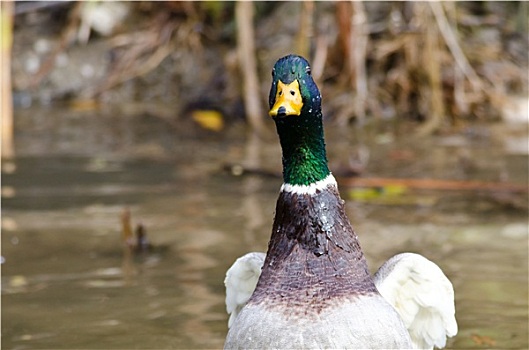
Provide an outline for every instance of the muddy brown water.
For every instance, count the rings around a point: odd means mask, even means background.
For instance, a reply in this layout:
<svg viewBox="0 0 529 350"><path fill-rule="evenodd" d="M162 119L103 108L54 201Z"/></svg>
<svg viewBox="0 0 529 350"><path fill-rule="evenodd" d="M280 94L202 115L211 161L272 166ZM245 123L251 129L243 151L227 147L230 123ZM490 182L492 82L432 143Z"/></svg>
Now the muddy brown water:
<svg viewBox="0 0 529 350"><path fill-rule="evenodd" d="M226 137L170 130L156 118L92 115L51 109L18 111L17 119L16 159L2 163L2 347L6 349L98 349L222 348L227 329L223 281L226 269L244 252L265 250L270 233L275 202L282 179L258 175L235 176L221 170L224 163L243 163L279 172L280 151L275 138L265 141L246 136L243 127L234 127ZM341 187L349 215L373 271L390 256L407 250L420 253L439 264L454 285L459 334L448 342L448 348L528 348L528 240L526 195L441 191L410 191L382 194ZM506 180L522 184L527 181L527 155L509 154L498 140L483 131L478 138L471 132L420 141L390 130L359 134L358 130L338 130L328 127L326 132L331 167L337 170L368 148L369 160L365 176L417 177L493 181ZM153 249L150 253L126 260L120 238L120 214L126 206L131 210L133 224L143 222Z"/></svg>

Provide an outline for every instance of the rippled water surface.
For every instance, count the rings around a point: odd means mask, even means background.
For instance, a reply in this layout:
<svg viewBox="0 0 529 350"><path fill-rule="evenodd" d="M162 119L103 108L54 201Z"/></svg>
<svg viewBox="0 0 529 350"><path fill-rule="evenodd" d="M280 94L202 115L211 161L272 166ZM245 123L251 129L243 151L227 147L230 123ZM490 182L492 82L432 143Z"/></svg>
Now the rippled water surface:
<svg viewBox="0 0 529 350"><path fill-rule="evenodd" d="M33 111L17 115L17 123L25 127L17 135L17 158L2 165L2 347L6 349L98 349L221 348L227 329L223 285L224 273L236 258L249 251L265 251L271 228L274 208L281 178L261 174L237 176L222 170L225 164L240 163L274 172L280 171L280 151L274 136L265 141L246 137L242 129L230 131L229 137L184 133L166 128L160 121L142 117L117 117L65 115L50 111ZM442 191L400 191L396 194L371 194L341 186L349 215L373 271L390 256L403 251L419 252L439 264L454 284L459 334L448 342L449 348L528 348L528 263L527 194ZM505 180L524 185L527 180L527 155L509 154L493 136L460 135L419 142L402 135L382 134L364 139L360 148L354 130L345 132L331 129L327 131L330 163L336 173L367 147L370 156L364 177L416 177L495 181ZM120 218L124 209L130 208L133 226L141 222L153 247L149 253L129 257L123 249Z"/></svg>

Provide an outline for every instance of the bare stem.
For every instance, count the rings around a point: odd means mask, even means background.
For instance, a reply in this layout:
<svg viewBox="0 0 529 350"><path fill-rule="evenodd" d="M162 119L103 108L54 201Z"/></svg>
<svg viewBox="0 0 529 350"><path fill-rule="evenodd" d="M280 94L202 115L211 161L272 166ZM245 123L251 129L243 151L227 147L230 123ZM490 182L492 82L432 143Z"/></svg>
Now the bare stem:
<svg viewBox="0 0 529 350"><path fill-rule="evenodd" d="M456 62L470 82L475 90L484 90L483 84L482 82L468 61L461 48L454 32L448 22L441 3L437 1L427 2L431 8L441 33Z"/></svg>
<svg viewBox="0 0 529 350"><path fill-rule="evenodd" d="M255 52L253 20L254 12L253 3L246 1L238 1L235 7L235 11L237 27L237 48L241 71L243 78L243 95L245 104L245 108L248 119L251 126L258 134L263 134L265 129L263 121L261 116L263 112L260 97L260 91L258 82L257 67Z"/></svg>
<svg viewBox="0 0 529 350"><path fill-rule="evenodd" d="M365 119L366 103L368 93L367 88L366 60L368 37L367 17L365 11L364 5L362 1L352 1L353 10L352 23L351 29L353 34L350 37L353 42L351 46L353 48L352 57L352 62L351 66L354 70L354 85L356 93L355 104L355 114L361 123Z"/></svg>
<svg viewBox="0 0 529 350"><path fill-rule="evenodd" d="M1 109L2 131L1 154L2 158L12 158L14 154L13 116L11 77L11 55L13 35L13 20L14 2L2 1L0 14L1 18L0 25L0 32L1 38L0 43L1 67L0 81L1 79Z"/></svg>

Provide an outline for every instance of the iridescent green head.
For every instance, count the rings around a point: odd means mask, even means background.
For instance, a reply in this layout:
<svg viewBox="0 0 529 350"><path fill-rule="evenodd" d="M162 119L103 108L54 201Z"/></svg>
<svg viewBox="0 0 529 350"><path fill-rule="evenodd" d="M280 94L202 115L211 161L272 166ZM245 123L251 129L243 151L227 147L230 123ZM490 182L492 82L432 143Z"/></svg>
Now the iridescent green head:
<svg viewBox="0 0 529 350"><path fill-rule="evenodd" d="M272 84L269 97L270 115L275 121L283 152L283 174L285 183L296 185L308 185L324 179L330 174L327 164L323 131L321 107L321 95L312 77L309 64L302 56L288 55L278 60L274 66L272 73Z"/></svg>
<svg viewBox="0 0 529 350"><path fill-rule="evenodd" d="M269 113L272 118L281 118L289 116L298 116L302 114L312 114L321 109L321 95L311 75L310 65L303 57L294 55L288 55L278 60L274 66L272 73L273 79L269 97L270 110Z"/></svg>

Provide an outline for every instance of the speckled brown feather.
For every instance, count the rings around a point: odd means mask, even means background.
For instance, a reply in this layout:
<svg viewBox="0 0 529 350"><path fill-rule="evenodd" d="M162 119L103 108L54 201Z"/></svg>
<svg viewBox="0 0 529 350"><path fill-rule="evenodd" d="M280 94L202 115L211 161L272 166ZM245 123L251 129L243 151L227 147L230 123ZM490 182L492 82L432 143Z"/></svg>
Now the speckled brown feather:
<svg viewBox="0 0 529 350"><path fill-rule="evenodd" d="M289 312L294 312L292 306L296 306L296 310L307 315L316 314L329 305L335 305L338 298L350 299L356 295L365 295L377 292L368 270L366 261L357 238L345 213L344 205L335 186L331 185L313 195L281 192L276 205L276 214L266 260L256 289L248 304L262 304L272 308L289 306Z"/></svg>

